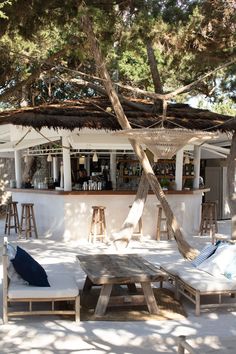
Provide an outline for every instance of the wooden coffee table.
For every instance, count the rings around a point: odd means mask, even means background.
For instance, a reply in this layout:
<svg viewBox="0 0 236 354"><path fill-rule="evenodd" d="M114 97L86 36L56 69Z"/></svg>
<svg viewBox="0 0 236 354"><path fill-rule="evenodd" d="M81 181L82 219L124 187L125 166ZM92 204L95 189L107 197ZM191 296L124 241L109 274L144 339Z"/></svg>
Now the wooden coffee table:
<svg viewBox="0 0 236 354"><path fill-rule="evenodd" d="M162 281L165 276L165 273L143 258L135 254L127 254L123 255L111 254L94 254L92 255L77 255L77 258L80 262L81 267L87 275L83 289L83 294L86 295L86 293L90 291L93 286L101 286L101 290L95 310L95 316L103 316L105 313L108 306L122 306L127 305L132 306L143 305L147 305L148 309L151 314L159 314L159 310L156 301L151 284L153 282ZM112 288L115 285L127 285L128 289L128 293L124 295L111 295ZM135 284L141 283L142 295L138 292Z"/></svg>

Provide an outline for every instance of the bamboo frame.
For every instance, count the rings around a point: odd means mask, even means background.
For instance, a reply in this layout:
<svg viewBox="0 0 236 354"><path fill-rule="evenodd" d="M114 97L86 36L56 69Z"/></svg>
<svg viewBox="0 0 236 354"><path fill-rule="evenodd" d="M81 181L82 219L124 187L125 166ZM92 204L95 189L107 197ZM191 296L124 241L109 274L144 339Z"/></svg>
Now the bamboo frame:
<svg viewBox="0 0 236 354"><path fill-rule="evenodd" d="M227 303L223 302L223 296L227 296L236 297L236 289L232 290L207 291L201 291L191 286L186 282L180 278L180 277L169 272L165 268L160 267L160 269L168 274L167 281L174 287L175 291L175 296L178 300L182 294L185 297L195 305L195 315L198 316L200 315L202 309L210 308L231 307L236 307L236 302L232 303ZM217 296L218 302L209 303L205 304L201 304L201 300L202 296Z"/></svg>
<svg viewBox="0 0 236 354"><path fill-rule="evenodd" d="M8 290L10 281L8 277L7 270L8 259L7 250L7 239L5 236L4 240L3 251L3 322L4 324L8 323L9 317L21 316L38 315L75 315L75 321L78 322L80 321L80 295L73 297L61 297L53 298L55 297L41 298L9 298L8 294ZM9 303L28 303L28 311L9 311ZM65 309L55 310L55 302L61 302L74 302L74 309L72 310ZM33 310L33 303L51 303L51 310ZM45 292L47 292L47 288L45 288Z"/></svg>
<svg viewBox="0 0 236 354"><path fill-rule="evenodd" d="M196 353L193 348L193 347L188 344L186 340L186 336L182 336L184 335L180 336L179 335L178 342L178 354L184 354L186 349L190 354L196 354Z"/></svg>

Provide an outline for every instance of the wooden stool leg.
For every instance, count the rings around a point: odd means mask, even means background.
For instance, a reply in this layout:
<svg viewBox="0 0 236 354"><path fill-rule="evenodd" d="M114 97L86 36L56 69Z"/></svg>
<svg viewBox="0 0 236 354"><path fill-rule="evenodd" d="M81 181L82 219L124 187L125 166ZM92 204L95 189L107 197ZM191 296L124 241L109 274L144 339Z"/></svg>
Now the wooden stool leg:
<svg viewBox="0 0 236 354"><path fill-rule="evenodd" d="M29 208L30 207L26 206L26 216L25 220L26 228L26 238L27 238L31 237L30 230L30 221Z"/></svg>
<svg viewBox="0 0 236 354"><path fill-rule="evenodd" d="M93 227L94 229L93 234L93 238L92 242L96 241L96 237L98 233L98 218L99 220L98 210L95 210L94 214L95 212L94 223Z"/></svg>
<svg viewBox="0 0 236 354"><path fill-rule="evenodd" d="M35 236L38 240L38 234L36 224L34 210L33 206L31 206L31 214L33 225Z"/></svg>
<svg viewBox="0 0 236 354"><path fill-rule="evenodd" d="M6 234L8 231L8 236L10 232L9 229L10 231L9 226L9 206L7 206L6 218L5 223L5 229L4 233Z"/></svg>
<svg viewBox="0 0 236 354"><path fill-rule="evenodd" d="M15 233L18 233L19 229L19 222L17 206L17 202L9 202L7 206L7 207L4 232L10 235L10 230L13 228L15 231Z"/></svg>
<svg viewBox="0 0 236 354"><path fill-rule="evenodd" d="M22 236L22 232L24 231L24 226L25 222L24 224L25 218L25 205L22 205L21 215L20 226L20 236Z"/></svg>
<svg viewBox="0 0 236 354"><path fill-rule="evenodd" d="M20 221L19 232L19 236L23 236L23 232L26 238L26 239L32 237L34 231L35 237L36 238L38 238L38 234L36 224L35 216L34 211L33 204L29 203L22 203L21 217Z"/></svg>
<svg viewBox="0 0 236 354"><path fill-rule="evenodd" d="M103 208L102 213L102 219L103 231L104 239L106 242L107 235L106 222L105 215L105 211Z"/></svg>
<svg viewBox="0 0 236 354"><path fill-rule="evenodd" d="M202 235L208 233L213 237L214 234L218 232L217 217L216 202L206 202L202 204L202 211L200 229L200 235Z"/></svg>
<svg viewBox="0 0 236 354"><path fill-rule="evenodd" d="M94 242L98 239L102 240L104 242L105 239L106 241L106 229L105 214L105 210L104 212L105 207L92 207L93 209L91 224L90 228L90 232L88 238L88 242Z"/></svg>
<svg viewBox="0 0 236 354"><path fill-rule="evenodd" d="M156 237L157 241L160 241L161 223L162 215L162 207L158 207L158 215L157 226L157 230Z"/></svg>

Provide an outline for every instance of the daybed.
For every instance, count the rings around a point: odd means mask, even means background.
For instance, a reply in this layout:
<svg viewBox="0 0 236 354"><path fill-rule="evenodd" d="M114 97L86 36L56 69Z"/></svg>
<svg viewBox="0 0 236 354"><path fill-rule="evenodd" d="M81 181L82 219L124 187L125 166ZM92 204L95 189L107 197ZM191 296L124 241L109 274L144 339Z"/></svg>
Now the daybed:
<svg viewBox="0 0 236 354"><path fill-rule="evenodd" d="M74 278L70 273L61 270L59 274L57 269L54 273L52 265L51 265L50 270L47 275L50 286L45 287L43 286L33 286L21 281L14 281L9 279L8 270L9 263L8 256L7 239L4 237L3 256L3 322L7 323L9 317L32 315L74 315L76 321L80 321L80 299L78 287ZM28 308L24 310L20 308L14 310L14 307L9 305L14 303L28 303ZM37 308L34 303L38 303ZM58 303L61 306L57 308ZM68 307L69 304L71 308Z"/></svg>
<svg viewBox="0 0 236 354"><path fill-rule="evenodd" d="M176 299L180 299L181 294L195 304L195 314L200 316L201 309L217 307L236 307L236 302L234 297L236 293L236 277L229 279L222 274L212 275L202 269L195 268L188 260L183 260L171 265L162 263L160 267L161 270L167 273L169 282L174 286ZM216 259L215 255L211 257ZM209 262L210 256L208 259L208 264Z"/></svg>

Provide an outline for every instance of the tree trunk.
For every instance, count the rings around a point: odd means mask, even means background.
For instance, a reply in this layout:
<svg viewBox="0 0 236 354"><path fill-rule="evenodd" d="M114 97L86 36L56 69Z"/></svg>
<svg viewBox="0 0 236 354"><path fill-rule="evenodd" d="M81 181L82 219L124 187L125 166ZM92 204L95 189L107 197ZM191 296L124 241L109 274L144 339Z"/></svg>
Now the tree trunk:
<svg viewBox="0 0 236 354"><path fill-rule="evenodd" d="M32 181L32 179L37 169L36 162L36 158L33 156L27 156L27 160L26 160L22 176L22 182L25 183L31 183Z"/></svg>
<svg viewBox="0 0 236 354"><path fill-rule="evenodd" d="M153 48L151 39L147 39L146 45L147 51L148 60L154 85L155 91L157 93L163 94L163 87L161 81L159 72L157 66L157 64Z"/></svg>
<svg viewBox="0 0 236 354"><path fill-rule="evenodd" d="M141 146L134 141L130 139L130 142L143 168L145 174L152 189L156 195L162 206L167 218L167 222L171 225L180 253L185 257L189 259L195 258L198 251L189 245L184 238L182 232L174 215L169 205L158 181L154 173L147 157ZM113 86L100 49L93 30L91 21L88 15L84 14L82 17L82 23L83 29L87 35L88 42L101 77L104 81L104 84L119 123L123 129L132 129L126 116L125 115L116 92Z"/></svg>
<svg viewBox="0 0 236 354"><path fill-rule="evenodd" d="M236 132L234 132L232 139L230 153L227 159L227 181L228 201L231 215L232 225L232 231L231 238L235 240L236 240Z"/></svg>

